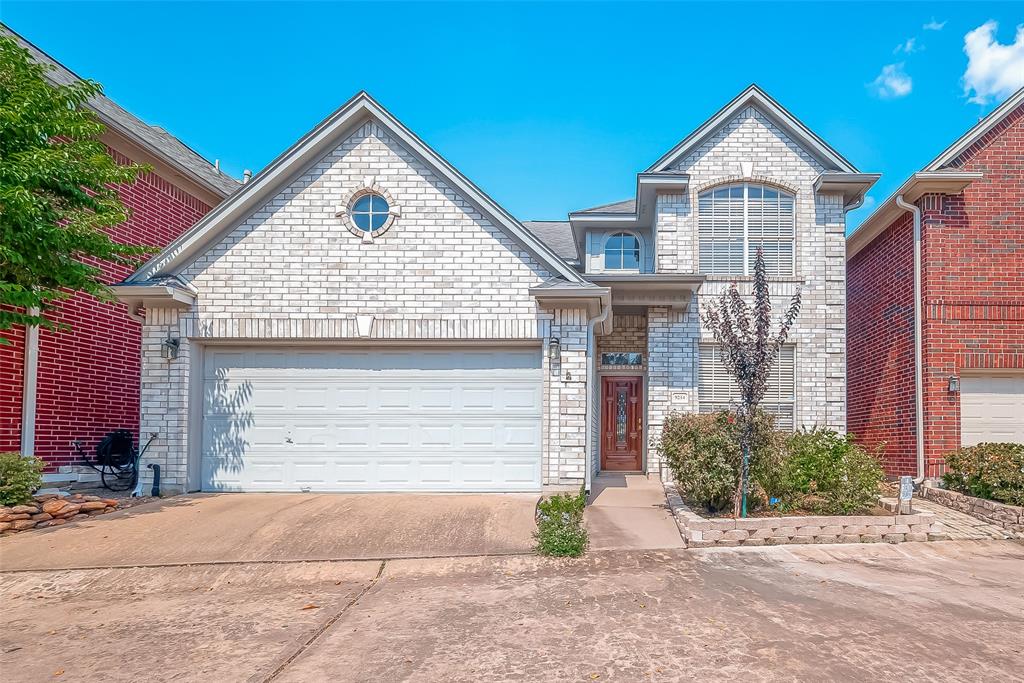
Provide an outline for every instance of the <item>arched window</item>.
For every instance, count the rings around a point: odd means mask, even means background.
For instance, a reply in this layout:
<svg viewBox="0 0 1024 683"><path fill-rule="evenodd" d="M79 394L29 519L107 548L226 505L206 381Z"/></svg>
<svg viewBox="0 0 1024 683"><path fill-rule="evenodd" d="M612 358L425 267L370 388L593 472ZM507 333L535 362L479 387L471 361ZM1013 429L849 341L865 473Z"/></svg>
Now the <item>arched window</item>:
<svg viewBox="0 0 1024 683"><path fill-rule="evenodd" d="M605 243L604 254L604 270L640 270L640 243L638 238L634 235L625 232L612 235Z"/></svg>
<svg viewBox="0 0 1024 683"><path fill-rule="evenodd" d="M710 189L698 195L699 263L700 273L734 275L752 275L755 256L759 246L764 252L768 276L790 276L794 274L795 204L793 195L779 189L759 184L744 183Z"/></svg>

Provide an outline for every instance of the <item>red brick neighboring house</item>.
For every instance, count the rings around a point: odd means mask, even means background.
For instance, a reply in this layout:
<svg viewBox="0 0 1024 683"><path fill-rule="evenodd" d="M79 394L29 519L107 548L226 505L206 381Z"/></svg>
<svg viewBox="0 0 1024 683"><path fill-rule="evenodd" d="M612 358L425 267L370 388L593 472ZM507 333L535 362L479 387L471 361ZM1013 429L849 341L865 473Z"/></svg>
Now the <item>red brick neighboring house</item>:
<svg viewBox="0 0 1024 683"><path fill-rule="evenodd" d="M962 446L987 441L1024 442L1024 89L1020 90L909 180L851 235L847 243L848 308L848 430L867 446L883 446L886 473L937 478L944 472L944 455ZM914 263L915 243L914 215L899 200L920 210L920 380L915 377ZM919 445L917 412L923 415ZM918 458L922 458L925 471L918 473Z"/></svg>
<svg viewBox="0 0 1024 683"><path fill-rule="evenodd" d="M134 430L138 439L140 390L141 324L130 318L124 303L104 303L83 294L62 302L52 319L69 324L73 330L65 332L18 328L0 333L13 343L0 349L0 451L18 451L43 457L51 471L75 460L70 442L79 438L89 450L110 430L122 428ZM119 191L123 201L131 210L132 218L112 231L117 240L164 248L240 185L162 129L149 126L104 96L88 103L108 129L102 139L117 162L149 164L153 170ZM14 36L36 61L57 67L48 76L53 83L68 84L79 78L40 50L1 26L3 33ZM100 262L106 282L117 283L132 273L132 269Z"/></svg>

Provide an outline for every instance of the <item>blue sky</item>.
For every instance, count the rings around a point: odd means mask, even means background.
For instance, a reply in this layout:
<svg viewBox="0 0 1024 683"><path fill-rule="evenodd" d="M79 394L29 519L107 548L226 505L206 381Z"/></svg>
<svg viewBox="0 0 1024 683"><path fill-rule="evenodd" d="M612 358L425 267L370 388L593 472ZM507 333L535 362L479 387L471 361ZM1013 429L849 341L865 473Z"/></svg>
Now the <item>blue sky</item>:
<svg viewBox="0 0 1024 683"><path fill-rule="evenodd" d="M211 3L68 3L3 1L0 20L81 75L102 82L108 95L147 122L162 126L237 177L245 167L258 170L359 89L363 88L520 219L560 219L569 211L631 197L638 173L753 81L757 83L862 170L885 174L870 195L877 203L994 107L1010 88L1024 86L1024 6L1020 3L624 3L309 3L233 2ZM850 215L851 227L868 215L864 208Z"/></svg>

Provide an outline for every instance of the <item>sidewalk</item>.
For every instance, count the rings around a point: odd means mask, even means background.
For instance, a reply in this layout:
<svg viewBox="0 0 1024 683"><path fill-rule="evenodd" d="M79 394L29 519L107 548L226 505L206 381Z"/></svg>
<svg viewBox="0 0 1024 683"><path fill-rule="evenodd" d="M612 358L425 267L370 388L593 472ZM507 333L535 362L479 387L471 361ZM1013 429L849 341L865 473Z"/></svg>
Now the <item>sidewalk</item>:
<svg viewBox="0 0 1024 683"><path fill-rule="evenodd" d="M585 512L586 525L590 535L590 550L627 549L653 549L684 548L684 543L671 513L667 508L663 485L656 475L602 473L595 478L589 505Z"/></svg>

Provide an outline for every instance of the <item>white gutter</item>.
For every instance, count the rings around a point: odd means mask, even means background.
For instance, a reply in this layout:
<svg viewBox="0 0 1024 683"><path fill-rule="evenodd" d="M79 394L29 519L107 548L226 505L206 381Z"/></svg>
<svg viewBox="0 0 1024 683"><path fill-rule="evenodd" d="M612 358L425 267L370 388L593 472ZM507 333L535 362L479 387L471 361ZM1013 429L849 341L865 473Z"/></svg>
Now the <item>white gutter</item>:
<svg viewBox="0 0 1024 683"><path fill-rule="evenodd" d="M914 261L913 286L914 308L915 416L916 429L915 431L917 475L913 482L919 486L925 478L923 403L922 318L921 302L922 288L922 239L921 210L915 205L904 201L904 195L896 195L895 202L898 207L911 213L913 218Z"/></svg>
<svg viewBox="0 0 1024 683"><path fill-rule="evenodd" d="M611 296L606 303L602 303L602 310L598 315L588 320L586 343L586 389L587 393L586 400L585 423L585 490L588 496L592 487L592 461L594 448L592 429L596 376L594 358L594 331L597 325L608 319L612 309Z"/></svg>
<svg viewBox="0 0 1024 683"><path fill-rule="evenodd" d="M28 457L34 455L36 415L37 381L39 349L39 326L32 325L25 327L25 348L23 360L23 387L20 449L22 457ZM26 312L30 315L39 315L39 308L31 308Z"/></svg>

